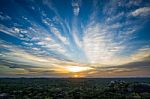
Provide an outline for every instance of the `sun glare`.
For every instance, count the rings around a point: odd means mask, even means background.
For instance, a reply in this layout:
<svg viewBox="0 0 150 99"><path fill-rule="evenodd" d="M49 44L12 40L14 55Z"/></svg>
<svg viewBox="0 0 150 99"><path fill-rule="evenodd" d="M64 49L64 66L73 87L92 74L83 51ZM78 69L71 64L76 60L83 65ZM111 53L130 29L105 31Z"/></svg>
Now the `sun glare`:
<svg viewBox="0 0 150 99"><path fill-rule="evenodd" d="M70 66L66 67L67 70L71 72L80 72L92 69L93 68L88 67L84 67L76 66Z"/></svg>
<svg viewBox="0 0 150 99"><path fill-rule="evenodd" d="M78 75L74 75L75 78L78 78L80 76Z"/></svg>

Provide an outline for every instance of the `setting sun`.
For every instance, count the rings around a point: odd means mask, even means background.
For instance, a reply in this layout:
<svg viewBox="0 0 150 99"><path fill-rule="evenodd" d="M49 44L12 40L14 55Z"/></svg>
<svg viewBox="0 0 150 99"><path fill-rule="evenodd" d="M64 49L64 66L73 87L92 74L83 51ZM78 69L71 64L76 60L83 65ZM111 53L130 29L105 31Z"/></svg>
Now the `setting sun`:
<svg viewBox="0 0 150 99"><path fill-rule="evenodd" d="M74 75L75 78L78 78L80 76L78 75Z"/></svg>

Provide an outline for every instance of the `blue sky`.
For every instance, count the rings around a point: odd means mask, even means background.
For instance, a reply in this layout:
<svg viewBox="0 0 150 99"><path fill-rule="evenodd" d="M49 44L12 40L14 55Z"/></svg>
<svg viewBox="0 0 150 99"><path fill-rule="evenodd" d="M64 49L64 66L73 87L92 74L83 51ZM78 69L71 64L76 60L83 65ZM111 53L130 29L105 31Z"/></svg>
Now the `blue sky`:
<svg viewBox="0 0 150 99"><path fill-rule="evenodd" d="M80 77L99 77L122 76L149 76L150 64L150 1L148 0L1 0L0 3L0 77L23 77L21 76L29 77L71 77L77 75Z"/></svg>

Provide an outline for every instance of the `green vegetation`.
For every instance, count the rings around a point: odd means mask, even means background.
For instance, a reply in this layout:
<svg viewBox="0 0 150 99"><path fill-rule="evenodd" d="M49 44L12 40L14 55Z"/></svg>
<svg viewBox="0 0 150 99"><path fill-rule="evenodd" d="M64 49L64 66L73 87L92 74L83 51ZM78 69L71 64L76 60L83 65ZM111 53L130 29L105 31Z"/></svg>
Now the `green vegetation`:
<svg viewBox="0 0 150 99"><path fill-rule="evenodd" d="M74 78L63 78L59 79L55 78L9 78L1 78L0 81L0 99L150 99L150 79L148 78L98 78L78 78L72 79Z"/></svg>

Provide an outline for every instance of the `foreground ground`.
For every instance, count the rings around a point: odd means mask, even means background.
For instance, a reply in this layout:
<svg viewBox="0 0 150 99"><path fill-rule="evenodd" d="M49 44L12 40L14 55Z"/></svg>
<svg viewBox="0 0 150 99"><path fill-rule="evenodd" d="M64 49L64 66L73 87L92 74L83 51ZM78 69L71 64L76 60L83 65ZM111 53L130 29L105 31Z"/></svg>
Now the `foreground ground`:
<svg viewBox="0 0 150 99"><path fill-rule="evenodd" d="M150 99L150 78L93 78L95 79L89 78L80 78L76 79L70 78L63 78L59 79L53 78L1 78L0 81L0 99Z"/></svg>

